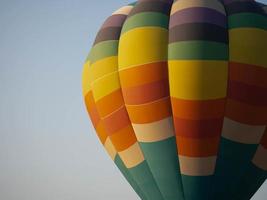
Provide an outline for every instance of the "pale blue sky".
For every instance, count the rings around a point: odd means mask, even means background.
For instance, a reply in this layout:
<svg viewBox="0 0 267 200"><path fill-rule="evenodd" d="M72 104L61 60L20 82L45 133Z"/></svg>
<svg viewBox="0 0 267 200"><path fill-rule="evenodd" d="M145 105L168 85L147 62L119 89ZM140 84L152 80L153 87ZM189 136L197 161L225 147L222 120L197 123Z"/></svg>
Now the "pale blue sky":
<svg viewBox="0 0 267 200"><path fill-rule="evenodd" d="M89 50L95 35L105 18L118 8L130 2L126 0L105 0L99 1L81 0L0 0L0 89L1 93L0 100L0 200L103 200L108 198L112 200L134 200L138 198L122 177L101 146L93 130L86 113L81 94L81 71L83 62ZM267 183L253 200L260 200L267 196Z"/></svg>

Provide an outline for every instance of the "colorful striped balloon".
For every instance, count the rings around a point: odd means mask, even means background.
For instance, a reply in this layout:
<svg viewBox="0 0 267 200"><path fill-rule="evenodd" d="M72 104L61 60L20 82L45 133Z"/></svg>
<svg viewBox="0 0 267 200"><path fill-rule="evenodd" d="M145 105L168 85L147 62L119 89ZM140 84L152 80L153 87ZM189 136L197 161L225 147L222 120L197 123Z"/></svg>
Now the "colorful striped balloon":
<svg viewBox="0 0 267 200"><path fill-rule="evenodd" d="M83 94L88 112L101 142L126 179L142 200L243 200L251 198L267 177L267 30L266 6L251 0L140 0L116 11L106 20L97 35L93 46L84 65L83 76Z"/></svg>

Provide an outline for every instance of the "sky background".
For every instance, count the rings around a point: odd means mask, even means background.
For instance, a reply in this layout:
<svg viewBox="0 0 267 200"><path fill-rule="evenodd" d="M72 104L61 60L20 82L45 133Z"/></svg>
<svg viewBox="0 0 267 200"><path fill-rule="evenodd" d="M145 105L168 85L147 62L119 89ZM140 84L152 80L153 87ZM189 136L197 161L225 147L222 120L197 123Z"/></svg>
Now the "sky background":
<svg viewBox="0 0 267 200"><path fill-rule="evenodd" d="M0 100L0 200L103 200L107 199L114 200L134 200L138 199L133 191L126 182L101 146L95 134L85 109L81 92L81 72L83 63L91 46L97 31L105 19L118 8L131 2L126 0L104 0L98 1L82 0L0 0L0 89L1 93ZM264 200L267 195L267 184L265 184L252 200Z"/></svg>

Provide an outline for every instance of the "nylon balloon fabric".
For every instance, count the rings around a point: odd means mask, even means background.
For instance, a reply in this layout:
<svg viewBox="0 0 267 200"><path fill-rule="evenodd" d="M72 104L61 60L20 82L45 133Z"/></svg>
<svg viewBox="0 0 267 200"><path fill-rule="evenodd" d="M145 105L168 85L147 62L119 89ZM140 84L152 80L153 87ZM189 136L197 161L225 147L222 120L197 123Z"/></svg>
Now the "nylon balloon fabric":
<svg viewBox="0 0 267 200"><path fill-rule="evenodd" d="M249 200L267 178L267 9L266 5L249 0L140 0L120 8L108 17L98 32L95 41L85 62L82 75L82 85L84 101L92 123L102 144L127 181L142 200Z"/></svg>

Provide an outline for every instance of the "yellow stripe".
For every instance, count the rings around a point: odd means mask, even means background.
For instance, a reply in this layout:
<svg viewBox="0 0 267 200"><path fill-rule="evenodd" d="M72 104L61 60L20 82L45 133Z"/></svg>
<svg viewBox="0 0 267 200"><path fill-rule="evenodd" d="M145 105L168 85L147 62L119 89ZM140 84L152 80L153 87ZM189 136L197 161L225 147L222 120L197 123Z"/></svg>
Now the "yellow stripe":
<svg viewBox="0 0 267 200"><path fill-rule="evenodd" d="M114 57L110 57L102 59L96 62L91 65L90 72L92 74L93 80L91 81L93 81L102 77L110 73L118 71L118 57L116 56L112 56Z"/></svg>
<svg viewBox="0 0 267 200"><path fill-rule="evenodd" d="M119 47L119 69L125 68L130 66L148 63L167 60L167 53L168 35L168 31L165 29L157 27L147 27L145 28L137 28L130 31L121 36Z"/></svg>
<svg viewBox="0 0 267 200"><path fill-rule="evenodd" d="M105 96L120 88L120 83L119 79L118 72L114 72L114 73L109 74L101 78L96 80L92 85L92 89L95 101L97 101L104 97Z"/></svg>
<svg viewBox="0 0 267 200"><path fill-rule="evenodd" d="M128 15L132 9L134 7L132 6L125 6L119 9L113 13L111 14L114 15L120 14L127 15Z"/></svg>
<svg viewBox="0 0 267 200"><path fill-rule="evenodd" d="M159 121L147 124L132 124L134 130L138 141L141 142L155 142L163 140L174 136L174 130L173 121L171 117Z"/></svg>
<svg viewBox="0 0 267 200"><path fill-rule="evenodd" d="M169 61L169 72L170 92L171 96L176 98L194 100L202 100L222 98L226 96L227 85L228 73L228 63L219 61L193 61Z"/></svg>
<svg viewBox="0 0 267 200"><path fill-rule="evenodd" d="M261 145L260 144L255 155L252 161L256 166L262 169L267 171L267 149L266 149Z"/></svg>
<svg viewBox="0 0 267 200"><path fill-rule="evenodd" d="M201 157L193 157L179 156L180 170L182 175L197 176L206 176L211 175L214 173L216 161L216 157L215 156L209 157L199 158Z"/></svg>
<svg viewBox="0 0 267 200"><path fill-rule="evenodd" d="M225 15L225 10L223 6L219 1L211 0L178 0L173 4L171 12L171 15L178 11L189 8L194 7L203 7L210 8L216 10L221 13Z"/></svg>
<svg viewBox="0 0 267 200"><path fill-rule="evenodd" d="M92 76L90 74L90 63L88 60L84 65L82 75L82 92L84 97L85 97L87 93L91 90L91 78Z"/></svg>
<svg viewBox="0 0 267 200"><path fill-rule="evenodd" d="M265 30L258 29L254 28L236 28L238 29L233 29L229 31L229 38L230 60L232 61L254 65L265 67L267 67L267 61L266 57L267 53L267 31Z"/></svg>
<svg viewBox="0 0 267 200"><path fill-rule="evenodd" d="M244 124L234 121L228 118L226 118L225 117L223 126L222 135L223 137L233 141L245 144L259 144L264 133L265 129L266 126L256 126Z"/></svg>
<svg viewBox="0 0 267 200"><path fill-rule="evenodd" d="M119 152L119 154L122 160L127 168L132 168L136 166L144 161L144 157L142 152L138 143L136 141L136 143L127 149L121 152Z"/></svg>
<svg viewBox="0 0 267 200"><path fill-rule="evenodd" d="M104 146L106 150L112 159L113 160L115 160L115 155L116 157L117 152L109 137L108 137L105 142Z"/></svg>

